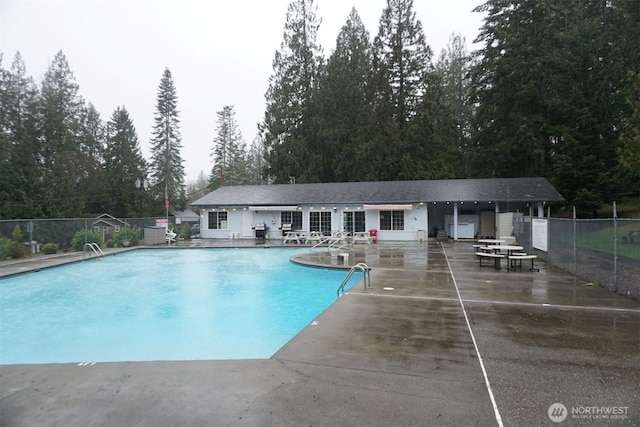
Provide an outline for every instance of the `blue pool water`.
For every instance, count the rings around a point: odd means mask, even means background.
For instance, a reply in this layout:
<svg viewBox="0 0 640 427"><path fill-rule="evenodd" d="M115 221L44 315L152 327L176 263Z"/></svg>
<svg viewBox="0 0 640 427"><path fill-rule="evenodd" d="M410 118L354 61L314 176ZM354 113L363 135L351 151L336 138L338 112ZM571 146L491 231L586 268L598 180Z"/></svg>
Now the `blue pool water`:
<svg viewBox="0 0 640 427"><path fill-rule="evenodd" d="M239 249L139 250L63 266L0 280L0 364L175 360L268 358L310 322L336 299L336 290L347 272L305 267L290 263L289 258L299 250L283 248Z"/></svg>

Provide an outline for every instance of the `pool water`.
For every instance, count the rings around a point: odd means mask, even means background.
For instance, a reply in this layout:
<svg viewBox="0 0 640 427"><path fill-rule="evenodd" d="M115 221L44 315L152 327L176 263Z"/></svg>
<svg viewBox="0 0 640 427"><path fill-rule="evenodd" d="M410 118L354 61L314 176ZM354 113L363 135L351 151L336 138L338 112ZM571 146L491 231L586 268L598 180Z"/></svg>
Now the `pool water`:
<svg viewBox="0 0 640 427"><path fill-rule="evenodd" d="M307 325L336 299L336 289L346 275L345 271L311 268L293 264L288 259L300 249L277 248L213 249L139 250L63 266L0 280L0 364L176 360L232 359L268 358ZM349 286L359 280L353 277Z"/></svg>

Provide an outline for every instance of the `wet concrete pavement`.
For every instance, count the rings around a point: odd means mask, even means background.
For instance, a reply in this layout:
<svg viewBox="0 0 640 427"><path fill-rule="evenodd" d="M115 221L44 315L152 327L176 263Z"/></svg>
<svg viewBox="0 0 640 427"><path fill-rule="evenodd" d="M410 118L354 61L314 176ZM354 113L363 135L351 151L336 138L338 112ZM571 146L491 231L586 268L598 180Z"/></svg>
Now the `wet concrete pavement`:
<svg viewBox="0 0 640 427"><path fill-rule="evenodd" d="M268 360L118 363L43 365L7 365L0 367L0 425L98 425L201 426L221 425L312 426L556 425L547 414L551 404L562 403L569 413L561 425L640 425L640 303L576 279L539 261L540 272L499 270L478 266L471 242L361 244L350 250L350 263L365 262L371 267L371 290L357 284ZM340 267L340 261L324 252L305 252L301 262ZM602 411L610 411L615 407L616 417L603 418ZM3 274L17 266L0 265Z"/></svg>

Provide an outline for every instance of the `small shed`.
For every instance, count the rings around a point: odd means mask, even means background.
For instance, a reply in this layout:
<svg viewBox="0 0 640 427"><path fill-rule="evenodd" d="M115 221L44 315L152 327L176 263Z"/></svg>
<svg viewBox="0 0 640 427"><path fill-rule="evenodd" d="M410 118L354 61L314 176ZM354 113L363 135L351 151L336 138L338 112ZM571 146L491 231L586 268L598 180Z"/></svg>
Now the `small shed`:
<svg viewBox="0 0 640 427"><path fill-rule="evenodd" d="M119 232L123 228L127 226L127 223L106 213L96 217L92 224L92 231L96 233L101 235L103 242L113 238L115 234Z"/></svg>

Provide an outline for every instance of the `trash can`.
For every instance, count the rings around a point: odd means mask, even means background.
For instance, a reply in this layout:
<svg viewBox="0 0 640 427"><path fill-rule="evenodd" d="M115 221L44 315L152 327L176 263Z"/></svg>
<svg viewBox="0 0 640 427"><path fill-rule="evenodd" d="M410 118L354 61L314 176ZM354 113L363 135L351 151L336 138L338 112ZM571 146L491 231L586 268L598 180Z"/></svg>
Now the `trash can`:
<svg viewBox="0 0 640 427"><path fill-rule="evenodd" d="M418 240L421 244L425 239L425 230L418 230L417 234Z"/></svg>
<svg viewBox="0 0 640 427"><path fill-rule="evenodd" d="M371 238L373 243L376 243L377 241L377 229L370 229L369 232L369 234Z"/></svg>

